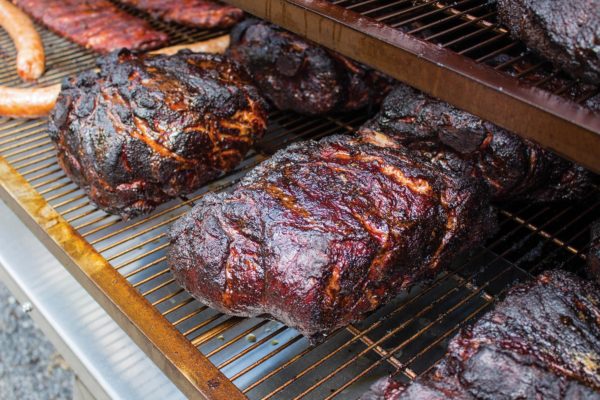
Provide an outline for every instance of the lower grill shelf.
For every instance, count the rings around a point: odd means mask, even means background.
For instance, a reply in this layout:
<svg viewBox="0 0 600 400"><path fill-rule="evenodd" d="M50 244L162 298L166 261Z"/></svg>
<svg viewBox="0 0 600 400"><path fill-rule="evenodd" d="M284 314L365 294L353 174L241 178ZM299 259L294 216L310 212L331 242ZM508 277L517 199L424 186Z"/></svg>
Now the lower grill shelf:
<svg viewBox="0 0 600 400"><path fill-rule="evenodd" d="M499 209L500 225L498 233L484 247L473 249L473 254L458 261L451 270L404 294L363 321L336 332L323 344L313 348L295 331L276 322L258 318L246 319L223 315L195 301L174 282L165 262L168 227L208 191L227 190L253 166L290 142L338 133L349 133L369 117L368 113L311 118L275 111L270 117L270 130L254 153L250 154L238 169L185 198L176 199L143 218L126 221L98 210L58 167L53 146L47 136L45 119L28 121L0 119L0 195L82 284L182 390L187 396L230 400L247 397L253 399L356 399L376 378L397 371L407 382L429 369L443 356L446 343L464 323L484 312L515 281L525 279L546 268L562 267L581 273L589 240L588 224L600 216L598 192L594 191L579 205L509 204ZM49 69L44 80L53 82L92 65L93 55L43 30L43 39L47 49ZM0 71L0 84L13 84L17 82L11 59ZM178 37L180 41L197 40L206 37L206 33L188 30ZM7 36L1 34L0 45L13 58L14 51Z"/></svg>

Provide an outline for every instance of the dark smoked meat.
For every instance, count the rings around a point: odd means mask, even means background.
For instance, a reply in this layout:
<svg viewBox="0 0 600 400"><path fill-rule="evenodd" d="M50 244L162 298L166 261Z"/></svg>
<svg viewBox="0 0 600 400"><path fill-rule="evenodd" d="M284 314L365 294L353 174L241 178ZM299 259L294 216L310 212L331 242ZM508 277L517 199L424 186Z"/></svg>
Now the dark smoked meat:
<svg viewBox="0 0 600 400"><path fill-rule="evenodd" d="M169 36L163 32L155 30L144 20L131 15L118 8L115 4L107 0L13 0L14 3L35 19L56 33L80 45L97 52L104 53L123 48L134 50L145 50L157 48L166 45Z"/></svg>
<svg viewBox="0 0 600 400"><path fill-rule="evenodd" d="M109 212L129 217L150 211L159 204L176 196L193 191L208 181L233 168L241 161L256 139L262 136L266 123L263 101L245 73L222 56L181 51L174 56L156 55L138 55L122 49L98 60L99 71L88 71L65 81L56 106L50 117L49 133L57 148L59 163L71 179L81 187L98 206Z"/></svg>
<svg viewBox="0 0 600 400"><path fill-rule="evenodd" d="M294 111L305 114L316 115L339 111L347 111L359 109L371 104L379 104L391 87L391 79L380 73L348 59L267 22L253 19L249 19L235 26L231 34L232 39L228 55L245 66L264 96L268 98L278 109Z"/></svg>
<svg viewBox="0 0 600 400"><path fill-rule="evenodd" d="M600 220L595 220L597 221L593 222L590 228L591 240L590 245L587 256L588 275L599 283L600 283Z"/></svg>
<svg viewBox="0 0 600 400"><path fill-rule="evenodd" d="M366 138L381 135L385 135L391 139L390 144L412 149L416 153L420 153L436 160L442 160L458 169L469 167L474 163L491 190L494 200L523 199L543 201L573 200L583 197L589 190L592 177L590 173L583 168L561 158L530 141L439 100L433 98L406 85L398 85L385 99L379 114L361 128L359 133Z"/></svg>
<svg viewBox="0 0 600 400"><path fill-rule="evenodd" d="M450 343L447 355L433 370L405 387L389 378L376 383L371 391L363 396L361 400L502 400L507 399L538 400L595 400L600 399L600 287L562 271L551 271L541 275L534 281L514 287L504 300L475 324L462 330Z"/></svg>
<svg viewBox="0 0 600 400"><path fill-rule="evenodd" d="M169 22L173 22L204 29L219 28L225 28L233 25L243 18L243 11L238 8L225 4L219 1L203 0L119 0L123 3L128 4L148 13L154 17Z"/></svg>
<svg viewBox="0 0 600 400"><path fill-rule="evenodd" d="M228 314L243 316L267 315L297 329L312 341L317 342L336 329L359 319L415 283L432 275L449 264L456 255L479 244L494 226L485 186L476 178L443 173L427 163L413 160L405 151L380 147L349 136L337 135L320 140L298 143L280 151L254 169L230 193L210 194L203 197L188 214L178 221L172 229L168 262L177 282L203 303Z"/></svg>
<svg viewBox="0 0 600 400"><path fill-rule="evenodd" d="M530 48L558 65L573 76L595 84L600 83L600 0L575 0L567 1L545 0L496 0L500 20L506 25L513 36L521 40Z"/></svg>

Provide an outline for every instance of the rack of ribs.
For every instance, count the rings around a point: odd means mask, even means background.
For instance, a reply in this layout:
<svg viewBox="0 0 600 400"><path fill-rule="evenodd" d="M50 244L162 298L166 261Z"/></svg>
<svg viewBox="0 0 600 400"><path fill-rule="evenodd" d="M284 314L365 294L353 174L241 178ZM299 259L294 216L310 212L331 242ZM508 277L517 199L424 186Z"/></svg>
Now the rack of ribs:
<svg viewBox="0 0 600 400"><path fill-rule="evenodd" d="M107 53L113 50L124 48L132 50L147 50L157 48L166 44L169 38L166 33L153 29L147 21L129 14L119 8L109 0L12 0L15 4L37 21L56 33L84 47L100 53Z"/></svg>
<svg viewBox="0 0 600 400"><path fill-rule="evenodd" d="M120 2L130 5L151 15L167 22L173 22L204 29L219 28L224 28L232 26L243 18L244 14L241 9L225 4L219 1L203 0L120 0Z"/></svg>

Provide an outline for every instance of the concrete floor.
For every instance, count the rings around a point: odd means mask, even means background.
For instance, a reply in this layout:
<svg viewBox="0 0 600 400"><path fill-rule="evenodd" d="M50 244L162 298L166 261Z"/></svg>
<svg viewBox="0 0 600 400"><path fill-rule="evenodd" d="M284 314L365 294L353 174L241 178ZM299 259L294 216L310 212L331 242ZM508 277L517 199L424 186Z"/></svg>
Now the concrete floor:
<svg viewBox="0 0 600 400"><path fill-rule="evenodd" d="M71 399L73 395L73 374L63 359L35 325L31 318L25 313L5 286L0 281L0 399L5 400L40 400Z"/></svg>

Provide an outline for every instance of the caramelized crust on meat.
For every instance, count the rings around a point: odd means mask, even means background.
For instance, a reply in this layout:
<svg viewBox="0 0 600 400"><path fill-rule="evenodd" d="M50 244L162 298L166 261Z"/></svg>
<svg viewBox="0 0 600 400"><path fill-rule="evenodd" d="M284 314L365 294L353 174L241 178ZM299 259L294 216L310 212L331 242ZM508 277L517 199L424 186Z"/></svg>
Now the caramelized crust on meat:
<svg viewBox="0 0 600 400"><path fill-rule="evenodd" d="M119 0L123 3L131 5L150 14L156 18L159 18L168 22L174 22L186 25L205 29L218 28L224 28L232 26L243 18L243 11L238 8L225 4L220 1L204 0Z"/></svg>
<svg viewBox="0 0 600 400"><path fill-rule="evenodd" d="M337 328L361 318L419 280L429 277L448 264L456 254L473 247L486 237L493 224L485 187L475 178L445 174L424 162L413 161L404 151L378 147L348 136L334 136L325 139L294 144L258 166L229 194L208 194L185 216L173 226L168 261L177 281L200 301L225 313L242 316L268 315L298 330L316 343Z"/></svg>
<svg viewBox="0 0 600 400"><path fill-rule="evenodd" d="M528 47L557 64L573 76L595 84L600 83L600 0L573 0L567 1L545 0L496 0L499 18L508 28L513 36L523 41Z"/></svg>
<svg viewBox="0 0 600 400"><path fill-rule="evenodd" d="M592 178L591 174L583 168L563 159L533 143L464 111L455 108L447 103L433 98L406 85L398 85L386 98L378 115L361 128L359 134L369 141L387 140L387 146L401 146L440 162L444 162L459 171L476 167L490 188L494 199L501 200L524 198L540 201L573 200L582 197L588 192Z"/></svg>
<svg viewBox="0 0 600 400"><path fill-rule="evenodd" d="M120 9L113 3L107 0L13 0L13 2L36 20L58 34L80 45L100 53L107 53L114 50L125 48L132 50L146 50L161 47L167 43L168 37L166 33L153 29L148 22L127 13Z"/></svg>
<svg viewBox="0 0 600 400"><path fill-rule="evenodd" d="M373 391L363 396L362 400L430 400L457 399L461 400L498 399L550 399L554 400L581 399L600 399L600 299L598 287L563 271L553 271L542 274L534 281L514 287L502 302L473 325L464 329L450 342L448 353L437 367L411 384L403 388L391 381L383 381L376 384Z"/></svg>
<svg viewBox="0 0 600 400"><path fill-rule="evenodd" d="M295 111L300 113L313 115L339 111L347 111L359 109L371 104L378 104L392 87L392 80L386 76L276 26L263 21L249 19L236 26L231 33L232 39L228 55L245 66L264 96L268 98L278 109Z"/></svg>
<svg viewBox="0 0 600 400"><path fill-rule="evenodd" d="M194 53L184 50L172 56L156 55L137 55L123 49L99 60L100 72L88 71L65 81L56 106L50 117L49 135L56 143L60 165L77 184L82 187L96 204L107 211L127 217L150 211L159 204L175 196L193 191L223 172L234 168L264 131L267 117L262 100L244 73L222 56Z"/></svg>

